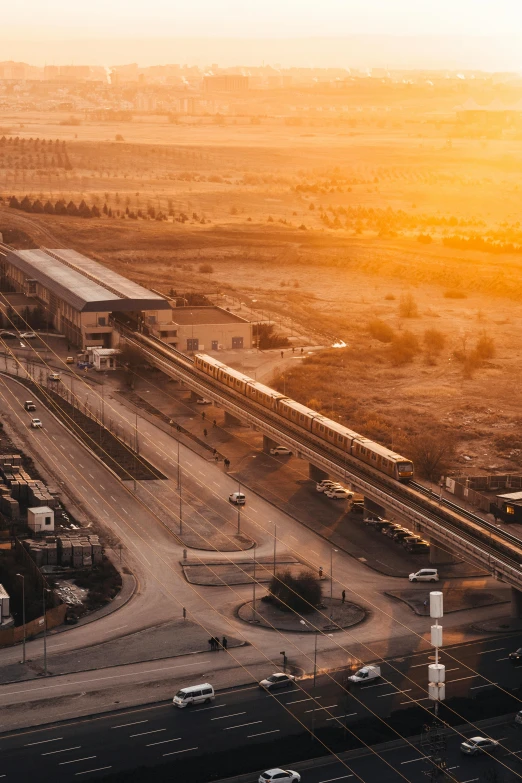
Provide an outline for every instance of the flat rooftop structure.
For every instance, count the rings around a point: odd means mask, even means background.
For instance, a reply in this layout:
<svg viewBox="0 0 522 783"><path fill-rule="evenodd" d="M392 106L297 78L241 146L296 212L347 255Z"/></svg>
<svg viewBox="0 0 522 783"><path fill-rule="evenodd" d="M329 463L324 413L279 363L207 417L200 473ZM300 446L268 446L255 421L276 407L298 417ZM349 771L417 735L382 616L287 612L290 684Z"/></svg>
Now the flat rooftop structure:
<svg viewBox="0 0 522 783"><path fill-rule="evenodd" d="M200 324L206 324L211 325L233 323L249 323L248 321L222 308L213 306L204 306L200 307L177 307L172 310L172 321L177 324L183 325Z"/></svg>
<svg viewBox="0 0 522 783"><path fill-rule="evenodd" d="M509 493L500 495L497 495L497 498L504 500L515 502L522 503L522 492L518 491L520 492Z"/></svg>
<svg viewBox="0 0 522 783"><path fill-rule="evenodd" d="M37 249L12 251L8 253L7 261L27 275L28 279L33 279L80 312L163 310L172 309L169 301L116 273L93 260L73 250L68 249L50 250Z"/></svg>

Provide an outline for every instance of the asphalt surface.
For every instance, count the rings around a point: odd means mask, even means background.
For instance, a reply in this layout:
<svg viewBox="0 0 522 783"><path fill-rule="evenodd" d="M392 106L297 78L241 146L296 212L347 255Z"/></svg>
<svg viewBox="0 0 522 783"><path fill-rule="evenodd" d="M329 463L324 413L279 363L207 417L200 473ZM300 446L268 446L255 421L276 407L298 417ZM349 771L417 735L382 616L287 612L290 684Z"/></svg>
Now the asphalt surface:
<svg viewBox="0 0 522 783"><path fill-rule="evenodd" d="M180 710L162 702L84 720L78 720L0 736L0 777L7 781L37 779L63 781L94 777L144 767L154 767L182 756L194 757L194 765L205 756L238 749L255 759L255 744L292 737L304 731L346 726L346 737L358 736L358 727L376 715L385 719L416 702L427 708L422 719L430 722L432 704L426 696L428 654L422 653L382 664L383 679L353 687L349 694L343 686L345 672L318 676L315 688L312 677L301 679L297 684L273 694L267 694L254 684L217 692L215 703ZM522 666L514 666L507 658L509 651L522 644L521 634L508 640L488 640L442 651L442 660L447 666L447 697L477 697L480 691L496 691L494 683L509 691L522 685ZM373 754L347 765L338 763L326 771L313 768L303 774L303 781L322 783L356 773L364 780L406 780L422 780L423 755L406 743L404 747L381 754L384 761ZM459 771L457 781L477 780L474 770L487 760L466 758L457 750L462 737L455 735L449 742L449 760ZM497 739L506 737L496 755L516 765L515 755L522 751L522 728L518 731L498 727L487 733ZM171 687L170 696L182 685L194 684L201 679L194 673ZM288 764L292 759L266 757L266 767ZM517 699L511 697L512 715L522 706ZM207 672L213 659L219 660L221 653L207 655ZM466 737L485 733L470 726ZM391 732L386 739L396 739L401 737ZM455 716L456 724L466 723Z"/></svg>

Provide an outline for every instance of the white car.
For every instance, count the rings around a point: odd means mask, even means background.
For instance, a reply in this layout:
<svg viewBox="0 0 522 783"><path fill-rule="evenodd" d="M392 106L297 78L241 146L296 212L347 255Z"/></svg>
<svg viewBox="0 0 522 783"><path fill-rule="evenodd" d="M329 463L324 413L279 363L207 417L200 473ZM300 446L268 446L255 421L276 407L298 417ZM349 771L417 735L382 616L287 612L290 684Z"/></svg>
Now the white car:
<svg viewBox="0 0 522 783"><path fill-rule="evenodd" d="M280 768L273 768L261 774L258 780L258 783L300 783L301 777L299 773L291 770L284 770Z"/></svg>
<svg viewBox="0 0 522 783"><path fill-rule="evenodd" d="M58 372L51 372L48 377L49 380L54 381L60 381L61 379L61 374Z"/></svg>
<svg viewBox="0 0 522 783"><path fill-rule="evenodd" d="M270 691L292 686L295 680L295 676L283 673L276 673L259 682L259 687Z"/></svg>
<svg viewBox="0 0 522 783"><path fill-rule="evenodd" d="M475 755L484 752L489 752L496 749L500 743L494 739L478 736L469 739L461 743L460 748L461 751L469 755Z"/></svg>
<svg viewBox="0 0 522 783"><path fill-rule="evenodd" d="M334 487L327 489L324 493L328 498L337 499L351 499L354 493L342 487Z"/></svg>
<svg viewBox="0 0 522 783"><path fill-rule="evenodd" d="M415 573L411 573L409 576L409 581L412 582L424 581L427 582L435 582L439 581L439 577L437 569L429 568L424 568Z"/></svg>
<svg viewBox="0 0 522 783"><path fill-rule="evenodd" d="M338 482L327 480L321 482L316 484L316 490L319 492L324 492L329 489L334 488L342 488L342 485Z"/></svg>
<svg viewBox="0 0 522 783"><path fill-rule="evenodd" d="M289 449L283 446L278 446L270 449L270 454L273 455L283 455L288 456L292 455L292 451Z"/></svg>
<svg viewBox="0 0 522 783"><path fill-rule="evenodd" d="M33 418L30 424L31 428L42 428L43 426L41 420L38 418Z"/></svg>
<svg viewBox="0 0 522 783"><path fill-rule="evenodd" d="M246 502L246 497L243 493L239 492L234 492L229 495L229 501L234 504L237 505L244 505Z"/></svg>
<svg viewBox="0 0 522 783"><path fill-rule="evenodd" d="M206 398L198 398L196 402L199 405L211 405L212 403L212 401Z"/></svg>
<svg viewBox="0 0 522 783"><path fill-rule="evenodd" d="M34 339L37 337L36 333L29 331L28 332L24 332L20 333L20 338L25 339Z"/></svg>

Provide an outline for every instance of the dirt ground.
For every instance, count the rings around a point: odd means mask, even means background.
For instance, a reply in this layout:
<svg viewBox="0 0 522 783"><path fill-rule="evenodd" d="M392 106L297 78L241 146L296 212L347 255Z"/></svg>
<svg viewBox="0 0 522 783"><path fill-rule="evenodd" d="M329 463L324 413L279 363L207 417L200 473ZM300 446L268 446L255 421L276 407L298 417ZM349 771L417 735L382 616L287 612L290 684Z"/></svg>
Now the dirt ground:
<svg viewBox="0 0 522 783"><path fill-rule="evenodd" d="M409 437L430 430L456 439L456 450L449 466L454 473L520 472L522 441L517 435L520 423L522 279L522 232L520 228L522 141L515 137L491 139L463 137L454 120L434 121L427 114L399 127L343 129L335 128L291 128L276 124L191 127L140 123L120 128L83 121L80 128L63 127L52 115L12 115L4 121L24 138L46 137L66 141L71 170L16 172L0 160L0 228L7 242L73 246L137 281L161 291L203 291L215 298L223 292L248 304L253 319L269 313L277 328L299 346L305 332L326 347L341 339L347 347L310 357L275 381L289 395L396 449ZM87 219L28 213L6 207L10 194L43 199L65 198L110 207L116 217ZM167 220L130 219L125 213L151 210L163 213ZM481 236L489 253L461 245ZM126 141L116 144L114 134L121 131ZM480 340L488 349L477 359Z"/></svg>

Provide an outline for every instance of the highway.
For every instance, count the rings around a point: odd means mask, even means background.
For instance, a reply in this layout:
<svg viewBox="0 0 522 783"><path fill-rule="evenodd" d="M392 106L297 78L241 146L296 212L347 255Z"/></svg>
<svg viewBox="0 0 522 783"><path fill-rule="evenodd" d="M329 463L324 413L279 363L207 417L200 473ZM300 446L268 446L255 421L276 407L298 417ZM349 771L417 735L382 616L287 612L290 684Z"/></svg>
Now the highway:
<svg viewBox="0 0 522 783"><path fill-rule="evenodd" d="M218 691L213 704L179 710L164 701L88 719L60 723L0 736L0 777L7 781L36 779L67 781L135 769L142 766L153 767L183 758L189 759L193 780L202 780L208 757L219 758L219 754L234 752L241 763L235 773L288 764L294 759L287 750L312 741L298 737L314 730L323 743L339 742L340 736L326 732L334 726L343 733L342 749L363 746L357 739L374 715L386 719L418 700L421 705L430 706L423 689L427 676L428 655L423 653L390 661L382 666L385 680L353 687L350 694L343 688L344 674L338 670L335 681L323 675L318 676L315 689L311 676L276 694L267 694L253 684ZM442 659L447 667L447 697L475 697L479 718L489 697L477 695L486 689L492 689L489 679L506 689L522 688L522 666L513 666L507 659L508 651L522 644L522 634L506 639L502 638L462 645L443 652ZM408 775L407 780L422 780L422 755L406 741L399 749L383 753L384 762L371 753L350 766L366 781L374 781L377 770L384 781L395 781L393 767ZM489 733L496 738L507 737L498 752L498 757L513 762L513 754L522 750L522 733L498 727ZM473 780L474 775L466 776L482 762L461 756L457 747L462 738L456 734L450 741L450 758L459 770L456 780ZM302 776L305 783L321 783L354 773L339 762L324 775L324 770L313 769ZM383 732L380 741L397 740L397 735L378 720L373 731ZM522 705L518 699L510 698L513 715ZM472 727L465 731L466 737L484 733ZM197 677L187 675L183 684L195 684ZM431 720L429 711L422 711L420 720ZM455 726L466 723L455 715ZM211 671L211 660L225 654L209 654ZM409 763L419 765L410 770Z"/></svg>

